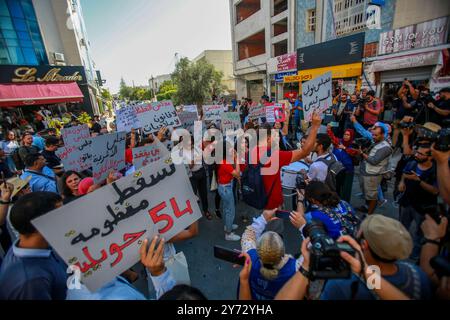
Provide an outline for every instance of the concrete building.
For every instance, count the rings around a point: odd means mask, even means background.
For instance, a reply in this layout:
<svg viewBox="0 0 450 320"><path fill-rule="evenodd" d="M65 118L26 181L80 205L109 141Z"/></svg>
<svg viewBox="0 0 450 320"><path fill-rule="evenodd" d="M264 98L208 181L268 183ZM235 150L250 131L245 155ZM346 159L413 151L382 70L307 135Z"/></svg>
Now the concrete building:
<svg viewBox="0 0 450 320"><path fill-rule="evenodd" d="M233 54L232 50L206 50L200 54L200 55L193 59L193 62L196 62L202 59L204 59L209 63L213 65L217 71L221 71L223 74L223 78L222 83L226 88L225 95L236 95L236 84L234 76L233 63Z"/></svg>
<svg viewBox="0 0 450 320"><path fill-rule="evenodd" d="M99 114L98 100L100 93L95 64L92 58L90 46L83 17L80 0L0 0L0 14L5 23L2 23L2 35L0 39L0 64L8 65L45 66L57 66L62 74L65 67L82 67L84 71L83 85L86 85L87 97L88 101L83 102L88 105L87 112Z"/></svg>
<svg viewBox="0 0 450 320"><path fill-rule="evenodd" d="M149 80L149 87L156 93L158 92L162 84L166 81L172 80L171 79L171 74L165 74L163 75L159 75L155 77L152 76Z"/></svg>
<svg viewBox="0 0 450 320"><path fill-rule="evenodd" d="M295 52L295 0L230 0L233 58L237 97L249 97L258 102L262 95L271 93L271 84L267 64L269 59Z"/></svg>

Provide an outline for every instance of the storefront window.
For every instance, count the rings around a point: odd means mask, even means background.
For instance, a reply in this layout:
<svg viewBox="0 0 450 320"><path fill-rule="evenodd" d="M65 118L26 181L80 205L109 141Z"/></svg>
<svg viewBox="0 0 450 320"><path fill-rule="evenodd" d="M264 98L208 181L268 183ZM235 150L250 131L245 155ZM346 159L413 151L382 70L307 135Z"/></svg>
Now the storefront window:
<svg viewBox="0 0 450 320"><path fill-rule="evenodd" d="M36 17L31 0L0 0L0 43L6 45L6 48L0 47L0 64L27 64L31 65L48 64L48 60L45 52L41 35L38 25L36 21Z"/></svg>

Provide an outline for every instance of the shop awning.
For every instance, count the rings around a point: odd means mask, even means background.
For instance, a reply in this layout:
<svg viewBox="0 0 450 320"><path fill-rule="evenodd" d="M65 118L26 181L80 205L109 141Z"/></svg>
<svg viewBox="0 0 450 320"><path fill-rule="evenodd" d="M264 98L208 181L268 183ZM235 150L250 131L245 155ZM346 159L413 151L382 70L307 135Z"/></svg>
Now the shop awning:
<svg viewBox="0 0 450 320"><path fill-rule="evenodd" d="M69 83L55 83L35 84L37 83L29 84L0 84L0 107L12 107L34 105L41 105L61 103L67 102L76 103L82 102L84 97L76 82Z"/></svg>

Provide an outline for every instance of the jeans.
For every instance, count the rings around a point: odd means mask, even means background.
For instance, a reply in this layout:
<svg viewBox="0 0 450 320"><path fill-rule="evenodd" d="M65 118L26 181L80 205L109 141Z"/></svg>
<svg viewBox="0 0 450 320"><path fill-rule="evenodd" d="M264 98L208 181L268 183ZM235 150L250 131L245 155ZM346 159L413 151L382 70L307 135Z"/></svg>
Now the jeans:
<svg viewBox="0 0 450 320"><path fill-rule="evenodd" d="M204 168L203 168L196 172L193 172L193 176L190 179L191 184L195 195L198 193L201 202L202 208L204 213L209 212L208 209L208 204L207 183L207 179L206 172Z"/></svg>
<svg viewBox="0 0 450 320"><path fill-rule="evenodd" d="M219 194L222 198L223 210L223 218L225 226L225 232L230 233L233 231L233 224L235 217L235 201L233 189L233 183L229 183L231 184L223 185L219 184L218 187Z"/></svg>
<svg viewBox="0 0 450 320"><path fill-rule="evenodd" d="M420 256L421 247L421 243L423 236L421 229L421 225L425 219L424 215L423 215L418 212L411 206L400 206L399 220L409 232L412 222L415 221L415 228L411 234L413 241L414 247L411 255L411 259L418 260Z"/></svg>

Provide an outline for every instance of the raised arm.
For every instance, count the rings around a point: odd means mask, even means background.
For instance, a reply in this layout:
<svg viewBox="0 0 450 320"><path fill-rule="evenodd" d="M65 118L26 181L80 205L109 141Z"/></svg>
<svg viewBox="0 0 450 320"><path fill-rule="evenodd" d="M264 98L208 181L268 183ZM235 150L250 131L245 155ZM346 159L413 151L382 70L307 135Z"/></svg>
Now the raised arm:
<svg viewBox="0 0 450 320"><path fill-rule="evenodd" d="M318 131L322 122L321 116L315 113L313 114L311 131L305 143L302 147L301 149L292 152L292 156L291 163L299 161L305 158L313 151Z"/></svg>

